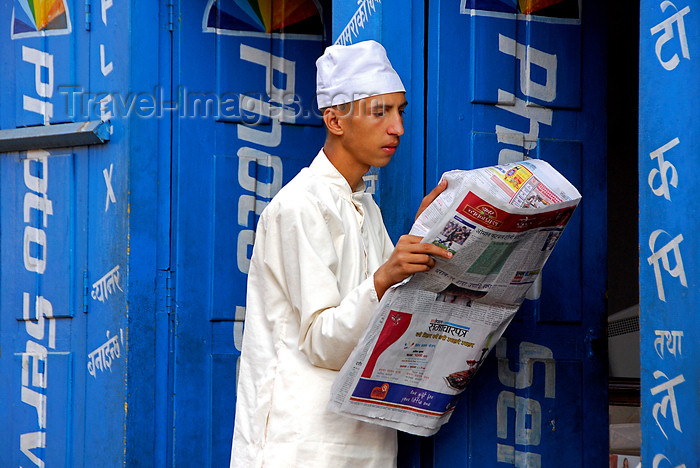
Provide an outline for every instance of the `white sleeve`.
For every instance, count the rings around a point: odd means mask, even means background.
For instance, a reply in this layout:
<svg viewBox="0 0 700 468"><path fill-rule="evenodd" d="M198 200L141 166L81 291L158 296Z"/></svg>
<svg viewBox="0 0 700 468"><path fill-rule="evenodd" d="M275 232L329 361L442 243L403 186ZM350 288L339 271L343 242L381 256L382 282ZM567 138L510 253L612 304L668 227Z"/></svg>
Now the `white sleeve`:
<svg viewBox="0 0 700 468"><path fill-rule="evenodd" d="M266 240L264 259L267 269L286 290L291 308L299 317L299 348L315 366L336 370L340 369L357 343L378 303L372 274L342 297L337 273L339 264L339 258L331 229L328 223L339 222L325 218L320 208L300 201L299 209L276 209L271 206L267 216L263 218ZM358 252L357 262L361 261L362 252ZM343 226L336 226L337 230Z"/></svg>

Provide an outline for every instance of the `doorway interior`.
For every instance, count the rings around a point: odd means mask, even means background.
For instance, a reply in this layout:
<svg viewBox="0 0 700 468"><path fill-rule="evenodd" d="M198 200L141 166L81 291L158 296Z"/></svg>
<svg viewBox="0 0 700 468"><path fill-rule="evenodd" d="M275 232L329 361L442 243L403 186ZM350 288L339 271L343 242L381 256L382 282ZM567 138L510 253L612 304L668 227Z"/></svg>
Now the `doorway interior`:
<svg viewBox="0 0 700 468"><path fill-rule="evenodd" d="M639 209L638 139L639 65L639 2L625 3L613 2L608 4L608 96L607 100L608 118L607 166L608 200L607 226L608 230L608 281L607 288L610 439L611 467L623 466L624 460L628 458L628 466L636 466L641 446L640 411L639 294Z"/></svg>

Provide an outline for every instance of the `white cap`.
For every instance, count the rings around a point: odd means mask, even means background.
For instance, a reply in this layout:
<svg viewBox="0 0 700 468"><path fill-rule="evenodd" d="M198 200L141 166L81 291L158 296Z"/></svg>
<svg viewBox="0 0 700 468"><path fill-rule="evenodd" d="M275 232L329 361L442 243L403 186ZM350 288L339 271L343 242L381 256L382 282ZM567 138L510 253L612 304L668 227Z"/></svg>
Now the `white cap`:
<svg viewBox="0 0 700 468"><path fill-rule="evenodd" d="M318 105L320 109L350 102L367 97L396 92L406 92L400 78L389 62L386 51L382 45L373 40L369 40L346 46L340 45L334 45L327 47L323 55L316 61L317 73L317 84L316 88Z"/></svg>

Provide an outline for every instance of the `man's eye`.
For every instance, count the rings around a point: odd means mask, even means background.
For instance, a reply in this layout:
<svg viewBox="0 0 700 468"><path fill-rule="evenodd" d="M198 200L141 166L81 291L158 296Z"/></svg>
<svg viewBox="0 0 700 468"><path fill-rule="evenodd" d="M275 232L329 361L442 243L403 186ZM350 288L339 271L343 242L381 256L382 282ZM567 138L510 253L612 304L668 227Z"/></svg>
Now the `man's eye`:
<svg viewBox="0 0 700 468"><path fill-rule="evenodd" d="M404 109L400 109L399 112L401 116L405 116L406 114L406 110Z"/></svg>

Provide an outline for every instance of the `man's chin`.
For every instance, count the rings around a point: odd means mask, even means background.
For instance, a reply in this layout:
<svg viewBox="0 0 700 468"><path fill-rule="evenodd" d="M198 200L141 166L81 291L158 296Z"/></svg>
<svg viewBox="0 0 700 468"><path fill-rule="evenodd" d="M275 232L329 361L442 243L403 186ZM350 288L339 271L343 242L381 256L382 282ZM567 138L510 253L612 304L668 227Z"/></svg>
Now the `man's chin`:
<svg viewBox="0 0 700 468"><path fill-rule="evenodd" d="M375 158L374 162L373 167L380 167L378 168L384 167L390 163L393 157L393 155L388 156L384 155L384 156L376 158Z"/></svg>

